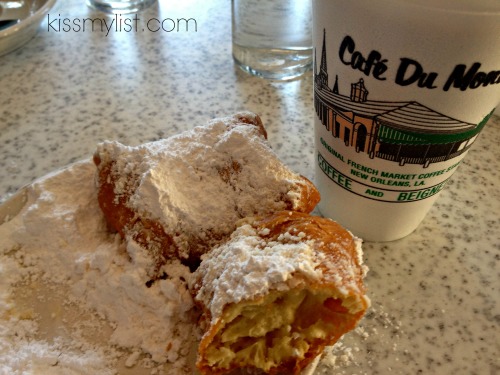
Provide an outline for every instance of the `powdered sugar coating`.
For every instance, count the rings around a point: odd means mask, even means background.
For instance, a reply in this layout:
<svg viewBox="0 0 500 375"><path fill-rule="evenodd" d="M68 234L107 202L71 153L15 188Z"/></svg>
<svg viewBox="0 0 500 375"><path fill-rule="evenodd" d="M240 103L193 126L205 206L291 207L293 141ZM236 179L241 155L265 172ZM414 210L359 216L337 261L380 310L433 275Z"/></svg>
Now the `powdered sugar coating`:
<svg viewBox="0 0 500 375"><path fill-rule="evenodd" d="M261 214L287 209L298 210L308 210L313 208L304 208L304 191L310 188L302 177L296 174L283 164L269 146L259 127L241 122L240 118L235 116L214 120L205 126L200 126L170 138L134 147L128 147L115 142L104 142L99 145L96 153L104 165L113 162L112 175L115 180L115 192L117 199L124 195L130 195L127 205L137 212L161 223L167 233L174 233L173 239L181 257L188 257L189 243L194 235L200 238L198 242L211 241L211 236L219 238L230 234L234 229L237 220L250 215ZM131 184L131 177L138 181ZM250 118L256 115L244 114Z"/></svg>
<svg viewBox="0 0 500 375"><path fill-rule="evenodd" d="M148 373L143 368L166 368L167 373L190 374L187 357L188 352L195 342L195 315L192 298L185 281L191 276L188 268L177 263L165 265L163 269L169 276L150 285L145 284L147 269L152 261L149 252L132 241L123 242L119 236L109 233L97 201L97 194L93 181L95 166L89 161L80 163L38 181L27 189L27 202L24 209L13 219L0 225L0 350L0 374L41 373L60 374L87 373L108 375L116 374L117 360L127 356L126 367L135 367L138 373ZM56 334L54 338L46 341L39 337L46 331ZM52 312L42 323L38 322L45 309ZM20 303L29 296L27 308ZM102 331L110 333L99 340ZM65 328L58 328L57 321Z"/></svg>
<svg viewBox="0 0 500 375"><path fill-rule="evenodd" d="M271 290L287 290L307 280L311 281L318 280L322 277L322 271L318 267L320 261L310 241L295 240L290 236L291 241L284 242L278 241L265 241L259 235L256 229L248 223L237 228L231 237L231 241L220 246L206 256L196 273L202 276L201 287L195 299L209 307L212 318L219 318L225 305L255 298L265 295Z"/></svg>

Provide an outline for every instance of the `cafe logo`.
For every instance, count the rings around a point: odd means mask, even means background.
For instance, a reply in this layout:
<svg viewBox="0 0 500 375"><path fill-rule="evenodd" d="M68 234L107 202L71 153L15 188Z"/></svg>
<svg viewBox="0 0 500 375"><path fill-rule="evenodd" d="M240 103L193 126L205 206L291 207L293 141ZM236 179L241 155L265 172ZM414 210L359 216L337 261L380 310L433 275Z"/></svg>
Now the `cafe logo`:
<svg viewBox="0 0 500 375"><path fill-rule="evenodd" d="M368 99L369 92L362 78L352 83L349 96L339 93L339 77L335 76L335 82L332 88L329 87L326 50L326 34L324 34L319 71L316 62L314 66L314 107L319 120L334 137L339 139L348 147L356 148L354 151L367 153L371 159L378 158L397 163L402 166L406 164L421 164L425 169L431 164L455 158L469 149L491 115L486 116L479 125L465 122L449 117L415 101L379 101ZM386 62L377 51L372 51L365 62L364 68L370 67L371 74L378 79L385 79L384 74L387 69ZM342 43L339 53L342 59L343 49L348 49L352 52L355 44L350 37L346 37ZM408 76L401 73L408 80ZM407 60L402 63L408 64Z"/></svg>

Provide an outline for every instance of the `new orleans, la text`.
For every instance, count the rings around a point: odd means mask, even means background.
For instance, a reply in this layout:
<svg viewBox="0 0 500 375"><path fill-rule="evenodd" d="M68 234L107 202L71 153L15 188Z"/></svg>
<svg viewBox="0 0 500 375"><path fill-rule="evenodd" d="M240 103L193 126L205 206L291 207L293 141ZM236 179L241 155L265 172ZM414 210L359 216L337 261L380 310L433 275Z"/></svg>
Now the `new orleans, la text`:
<svg viewBox="0 0 500 375"><path fill-rule="evenodd" d="M54 32L58 33L65 32L99 32L106 33L106 37L111 32L147 32L145 31L154 32L197 32L197 21L193 18L179 18L175 19L169 18L162 19L152 18L143 23L136 13L133 17L127 17L117 14L112 18L73 18L61 17L60 13L57 18L47 14L47 32Z"/></svg>

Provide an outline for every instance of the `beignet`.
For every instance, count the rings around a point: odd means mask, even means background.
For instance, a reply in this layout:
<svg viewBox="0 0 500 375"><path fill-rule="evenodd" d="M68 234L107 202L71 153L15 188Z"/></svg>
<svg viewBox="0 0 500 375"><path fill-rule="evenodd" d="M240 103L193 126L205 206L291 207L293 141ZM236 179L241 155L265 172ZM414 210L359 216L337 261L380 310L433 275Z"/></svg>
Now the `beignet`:
<svg viewBox="0 0 500 375"><path fill-rule="evenodd" d="M259 369L266 373L297 374L320 354L327 345L332 345L344 334L355 327L369 305L363 282L367 269L362 262L361 242L332 220L300 213L285 211L261 217L243 219L229 240L203 256L203 260L195 275L194 299L202 308L201 325L205 332L199 347L197 365L202 374L225 374L237 369Z"/></svg>
<svg viewBox="0 0 500 375"><path fill-rule="evenodd" d="M200 256L229 236L234 229L238 220L247 216L267 214L285 209L302 212L311 212L319 201L319 193L309 180L293 172L283 164L271 149L266 139L267 134L258 115L245 112L230 117L217 119L176 136L130 148L117 142L105 142L98 145L94 158L97 169L98 198L100 206L110 226L126 238L134 240L147 250L154 260L151 276L170 259L178 259L195 269L198 264Z"/></svg>

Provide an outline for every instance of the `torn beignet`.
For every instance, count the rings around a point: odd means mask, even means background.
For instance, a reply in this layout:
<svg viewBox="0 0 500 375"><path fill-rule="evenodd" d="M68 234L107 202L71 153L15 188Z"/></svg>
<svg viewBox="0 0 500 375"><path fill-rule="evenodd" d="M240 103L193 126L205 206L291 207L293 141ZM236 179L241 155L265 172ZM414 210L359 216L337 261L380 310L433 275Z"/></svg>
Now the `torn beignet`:
<svg viewBox="0 0 500 375"><path fill-rule="evenodd" d="M197 367L204 374L225 374L237 369L258 369L271 374L282 373L297 374L317 356L321 354L325 346L332 345L345 333L354 328L369 306L369 300L365 295L363 279L367 269L362 262L361 242L338 224L328 219L295 212L285 211L262 217L248 218L242 221L229 240L203 256L203 260L195 275L195 301L202 307L202 322L205 332L199 347Z"/></svg>

